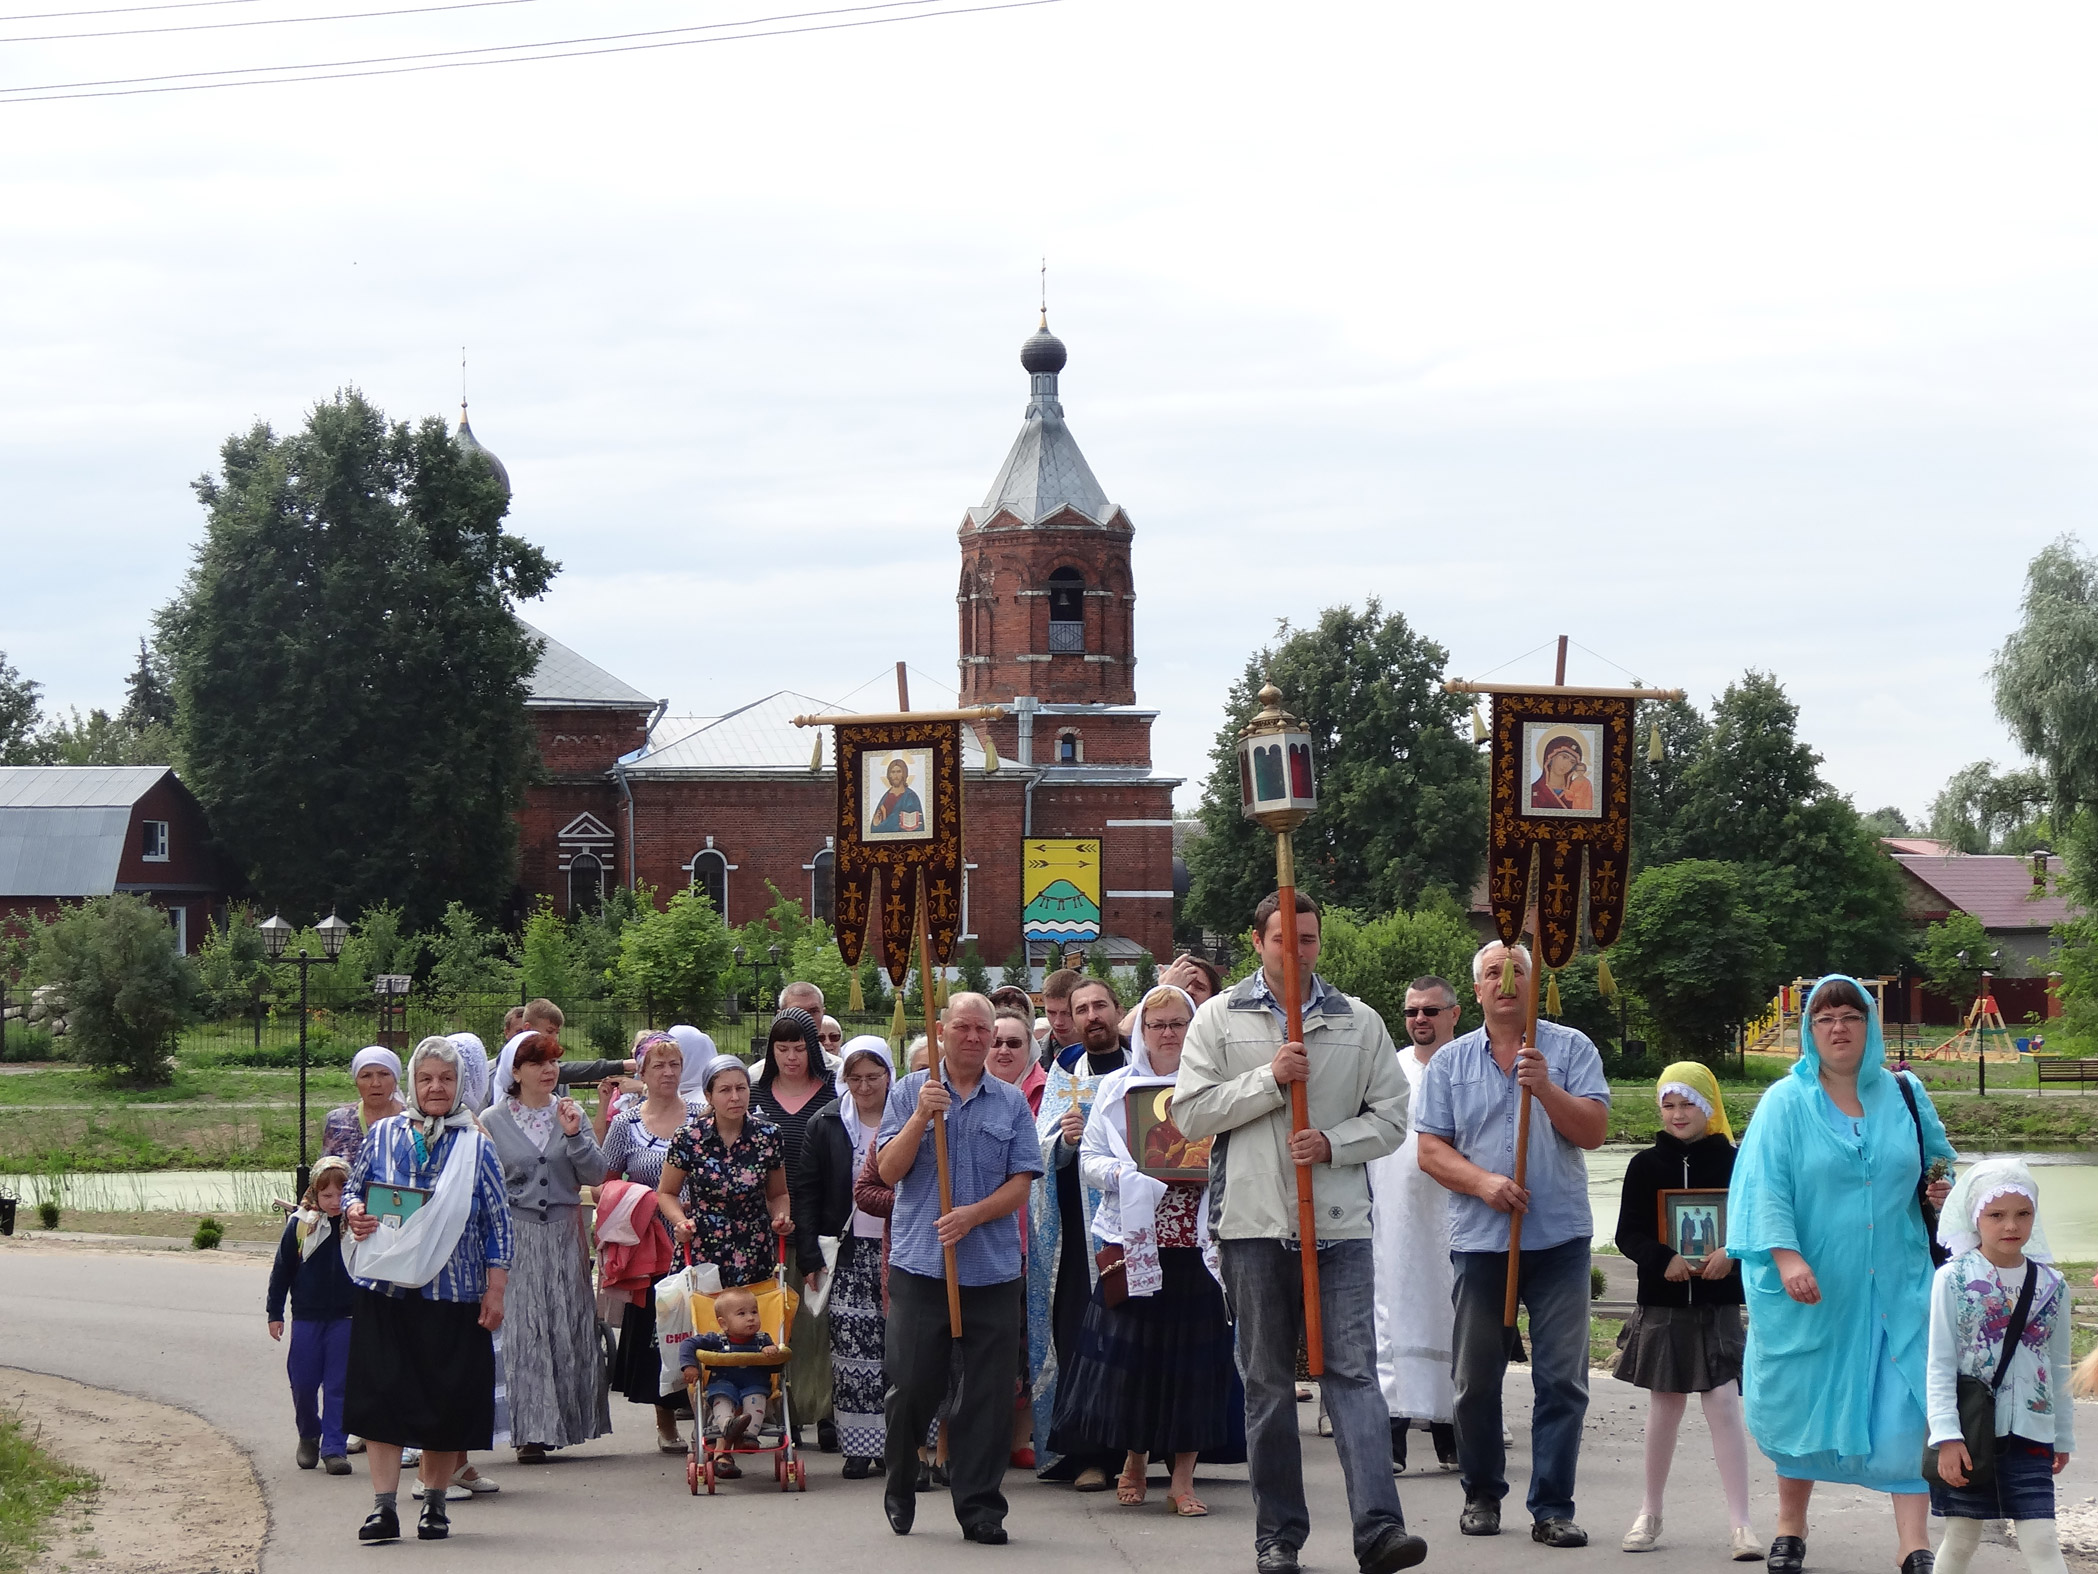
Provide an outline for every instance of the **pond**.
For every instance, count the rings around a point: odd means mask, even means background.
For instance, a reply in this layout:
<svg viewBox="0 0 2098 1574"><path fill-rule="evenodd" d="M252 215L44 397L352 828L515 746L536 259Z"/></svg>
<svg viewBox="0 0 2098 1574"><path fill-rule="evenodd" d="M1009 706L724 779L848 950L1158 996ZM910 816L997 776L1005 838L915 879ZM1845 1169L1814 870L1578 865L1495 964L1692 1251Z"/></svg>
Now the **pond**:
<svg viewBox="0 0 2098 1574"><path fill-rule="evenodd" d="M273 1199L295 1198L295 1177L291 1171L201 1171L116 1172L74 1172L57 1175L0 1175L0 1194L21 1198L26 1213L32 1203L51 1196L55 1181L58 1201L64 1209L103 1212L149 1211L255 1213L267 1211Z"/></svg>
<svg viewBox="0 0 2098 1574"><path fill-rule="evenodd" d="M2033 1168L2042 1193L2042 1212L2053 1253L2065 1260L2087 1261L2098 1259L2098 1148L2056 1145L2037 1145L2015 1149L1961 1151L1961 1167L1984 1158L2018 1157ZM1612 1145L1588 1155L1589 1190L1598 1245L1609 1244L1614 1236L1624 1173L1637 1147Z"/></svg>

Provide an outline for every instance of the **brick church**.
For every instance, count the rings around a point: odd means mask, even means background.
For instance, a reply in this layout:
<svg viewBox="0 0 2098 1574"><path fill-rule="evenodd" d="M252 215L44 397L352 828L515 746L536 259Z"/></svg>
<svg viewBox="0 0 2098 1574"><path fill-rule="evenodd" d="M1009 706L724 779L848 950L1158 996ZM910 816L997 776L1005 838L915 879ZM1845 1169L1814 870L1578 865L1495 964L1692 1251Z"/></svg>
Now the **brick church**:
<svg viewBox="0 0 2098 1574"><path fill-rule="evenodd" d="M1022 843L1029 838L1097 838L1102 845L1101 940L1118 960L1171 955L1175 908L1171 779L1153 774L1149 736L1156 713L1136 704L1131 519L1100 487L1066 424L1057 386L1067 353L1045 318L1020 351L1031 389L1021 428L982 504L965 510L958 529L959 703L1007 705L1009 717L991 726L997 769L966 729L963 933L994 966L1022 943ZM831 919L835 789L828 730L796 729L792 716L835 709L820 698L782 690L712 716L683 717L548 637L527 700L547 775L521 810L522 894L547 896L564 913L586 907L615 885L705 889L731 925L759 918L773 902L767 884ZM462 409L459 441L480 450Z"/></svg>

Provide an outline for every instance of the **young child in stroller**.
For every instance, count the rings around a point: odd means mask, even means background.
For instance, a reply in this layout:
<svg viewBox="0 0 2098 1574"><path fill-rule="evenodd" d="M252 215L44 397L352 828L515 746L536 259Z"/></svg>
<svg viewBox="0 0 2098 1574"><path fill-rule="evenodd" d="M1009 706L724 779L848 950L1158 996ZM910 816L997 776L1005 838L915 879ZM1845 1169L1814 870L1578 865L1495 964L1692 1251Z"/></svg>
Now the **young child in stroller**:
<svg viewBox="0 0 2098 1574"><path fill-rule="evenodd" d="M770 1368L753 1366L716 1366L708 1369L704 1396L706 1408L704 1423L707 1439L718 1439L723 1449L732 1449L753 1429L768 1436L767 1409L773 1372ZM724 1289L713 1298L714 1317L721 1331L696 1334L685 1339L678 1348L681 1373L688 1386L700 1382L700 1367L695 1353L701 1349L717 1353L760 1353L775 1347L771 1336L761 1329L758 1299L749 1288ZM733 1464L724 1458L716 1463L720 1474L738 1474Z"/></svg>

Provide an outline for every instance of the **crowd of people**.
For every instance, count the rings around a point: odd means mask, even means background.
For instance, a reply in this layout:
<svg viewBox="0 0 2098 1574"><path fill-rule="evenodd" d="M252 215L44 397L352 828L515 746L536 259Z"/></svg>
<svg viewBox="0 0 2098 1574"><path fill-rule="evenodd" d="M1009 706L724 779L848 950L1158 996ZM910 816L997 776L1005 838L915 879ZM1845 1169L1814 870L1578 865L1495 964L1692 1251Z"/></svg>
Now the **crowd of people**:
<svg viewBox="0 0 2098 1574"><path fill-rule="evenodd" d="M1527 1018L1532 960L1524 946L1485 945L1471 963L1480 1026L1462 1035L1457 987L1430 975L1406 989L1401 1043L1374 1010L1319 976L1320 909L1270 896L1252 915L1257 966L1229 987L1210 963L1182 956L1133 1004L1106 978L1054 971L1037 1001L1018 988L952 995L940 1020L937 1067L921 1038L899 1068L881 1037L845 1038L813 984L787 985L760 1057L746 1064L688 1024L638 1035L628 1060L569 1062L553 1002L520 1007L494 1065L471 1033L355 1056L356 1101L327 1115L321 1160L280 1244L266 1308L273 1339L286 1334L300 1467L347 1475L364 1451L375 1497L361 1539L398 1538L401 1474L417 1469L419 1538L446 1537L448 1490L495 1491L468 1456L506 1445L524 1465L610 1432L612 1394L653 1409L659 1445L734 1476L736 1445L810 1427L849 1481L880 1475L889 1527L911 1533L921 1492L944 1487L966 1540L1003 1544L1010 1468L1141 1509L1161 1465L1167 1514L1205 1517L1198 1464L1247 1466L1258 1574L1295 1574L1309 1531L1298 1414L1307 1329L1303 1251L1318 1256L1318 1431L1333 1437L1359 1569L1392 1574L1427 1557L1397 1492L1414 1431L1462 1482L1461 1535L1498 1535L1509 1485L1502 1391L1511 1359L1530 1366L1528 1519L1541 1546L1585 1547L1575 1496L1590 1383L1591 1216L1585 1155L1605 1140L1612 1096L1596 1046L1576 1029ZM1620 1546L1653 1551L1688 1396L1699 1396L1728 1513L1727 1554L1802 1574L1814 1483L1844 1483L1888 1495L1901 1574L1930 1574L1930 1514L1945 1518L1945 1574L1963 1574L1982 1519L2012 1518L2031 1574L2062 1574L2051 1483L2073 1448L2066 1284L2047 1263L2036 1185L2022 1164L1985 1162L1951 1183L1953 1151L1920 1083L1886 1067L1873 992L1831 975L1806 1000L1797 1065L1765 1093L1739 1143L1712 1071L1685 1061L1655 1082L1655 1141L1629 1161L1614 1238L1639 1286L1614 1371L1648 1393L1642 1505ZM710 1330L663 1334L657 1284L700 1264L712 1275ZM1749 1519L1749 1440L1778 1476L1776 1535L1765 1549ZM800 1308L778 1341L757 1324L761 1293L784 1282ZM1299 1238L1300 1167L1309 1167L1317 1240ZM1301 1033L1292 1038L1283 991L1294 953ZM1524 1337L1503 1324L1512 1266ZM562 1088L596 1083L594 1114Z"/></svg>

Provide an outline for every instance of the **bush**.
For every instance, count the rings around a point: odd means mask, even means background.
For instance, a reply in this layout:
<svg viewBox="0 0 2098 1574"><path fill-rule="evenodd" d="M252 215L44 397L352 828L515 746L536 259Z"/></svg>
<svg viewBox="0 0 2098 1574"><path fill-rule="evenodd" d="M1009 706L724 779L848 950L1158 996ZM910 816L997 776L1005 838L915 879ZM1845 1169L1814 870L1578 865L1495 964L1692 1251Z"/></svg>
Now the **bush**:
<svg viewBox="0 0 2098 1574"><path fill-rule="evenodd" d="M621 992L630 1003L651 1008L659 1019L705 1027L715 1020L731 963L732 939L705 895L687 889L675 893L664 910L650 912L626 924L621 933L619 976Z"/></svg>
<svg viewBox="0 0 2098 1574"><path fill-rule="evenodd" d="M274 980L265 959L264 944L253 913L244 907L235 907L230 910L224 926L212 920L195 959L199 977L199 1007L205 1014L217 1018L233 1018L251 1013L257 996L267 994Z"/></svg>
<svg viewBox="0 0 2098 1574"><path fill-rule="evenodd" d="M1470 987L1469 962L1479 942L1466 917L1454 905L1430 900L1413 913L1397 912L1366 921L1341 908L1328 908L1322 919L1318 974L1332 985L1361 999L1381 1016L1395 1039L1404 1040L1402 1012L1406 989L1416 977L1440 975L1454 986L1460 1006L1458 1032L1468 1031L1480 1023L1479 1007Z"/></svg>
<svg viewBox="0 0 2098 1574"><path fill-rule="evenodd" d="M1027 948L1023 945L1016 945L1003 964L1001 971L1000 985L1028 989L1031 982Z"/></svg>
<svg viewBox="0 0 2098 1574"><path fill-rule="evenodd" d="M223 1226L213 1216L207 1215L200 1220L195 1229L192 1240L193 1248L199 1250L219 1250L224 1234Z"/></svg>
<svg viewBox="0 0 2098 1574"><path fill-rule="evenodd" d="M37 1203L37 1215L42 1228L49 1230L57 1230L62 1212L56 1200L46 1199Z"/></svg>
<svg viewBox="0 0 2098 1574"><path fill-rule="evenodd" d="M47 1029L40 1025L30 1026L18 1021L6 1024L4 1053L0 1053L0 1063L28 1063L45 1062L63 1058L60 1046Z"/></svg>
<svg viewBox="0 0 2098 1574"><path fill-rule="evenodd" d="M90 900L70 910L43 930L31 974L37 981L60 986L67 1004L67 1045L72 1059L145 1083L162 1083L172 1075L167 1052L188 1014L196 989L195 967L176 951L174 932L165 913L140 897L122 894Z"/></svg>
<svg viewBox="0 0 2098 1574"><path fill-rule="evenodd" d="M975 941L971 940L964 947L959 966L959 984L961 990L988 995L993 986L989 972Z"/></svg>
<svg viewBox="0 0 2098 1574"><path fill-rule="evenodd" d="M1155 958L1147 949L1140 953L1134 968L1135 997L1140 1001L1159 985L1159 972Z"/></svg>
<svg viewBox="0 0 2098 1574"><path fill-rule="evenodd" d="M1607 1290L1607 1279L1604 1271L1601 1267L1592 1265L1590 1276L1591 1300L1601 1300Z"/></svg>

